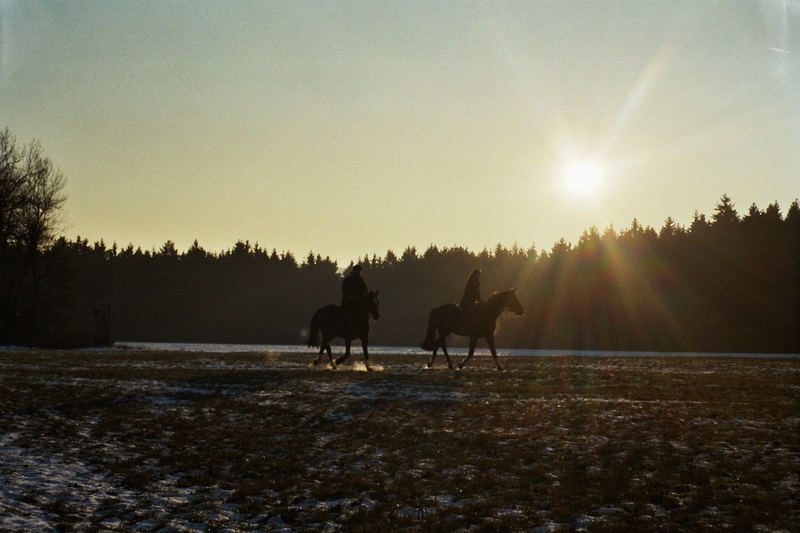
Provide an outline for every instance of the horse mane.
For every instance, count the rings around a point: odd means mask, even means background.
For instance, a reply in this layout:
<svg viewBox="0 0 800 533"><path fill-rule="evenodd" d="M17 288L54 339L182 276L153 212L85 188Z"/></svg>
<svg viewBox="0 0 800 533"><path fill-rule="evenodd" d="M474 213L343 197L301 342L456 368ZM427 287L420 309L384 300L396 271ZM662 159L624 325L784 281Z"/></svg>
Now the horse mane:
<svg viewBox="0 0 800 533"><path fill-rule="evenodd" d="M503 291L493 291L492 293L487 300L487 301L491 299L499 297L515 291L515 289L514 288Z"/></svg>
<svg viewBox="0 0 800 533"><path fill-rule="evenodd" d="M483 304L491 308L492 307L501 305L505 306L506 298L509 294L514 294L516 290L512 288L504 291L495 291L489 296Z"/></svg>

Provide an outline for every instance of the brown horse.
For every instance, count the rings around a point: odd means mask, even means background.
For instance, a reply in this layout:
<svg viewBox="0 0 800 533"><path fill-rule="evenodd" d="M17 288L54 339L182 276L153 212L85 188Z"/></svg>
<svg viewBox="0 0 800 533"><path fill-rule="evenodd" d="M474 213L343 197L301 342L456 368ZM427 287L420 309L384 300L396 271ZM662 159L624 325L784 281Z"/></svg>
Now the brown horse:
<svg viewBox="0 0 800 533"><path fill-rule="evenodd" d="M323 352L327 351L330 364L334 368L350 356L351 342L355 339L361 339L365 365L368 370L372 370L369 364L368 355L369 329L369 320L370 314L376 321L379 317L379 308L378 291L371 291L356 300L354 311L347 316L341 307L333 304L322 307L313 315L310 326L308 347L320 346L319 353L313 364L316 365L320 363ZM334 362L332 352L330 341L338 336L345 339L345 354ZM320 332L322 336L321 343L319 340Z"/></svg>
<svg viewBox="0 0 800 533"><path fill-rule="evenodd" d="M494 339L494 334L497 319L504 310L508 310L519 316L523 315L524 311L517 297L514 288L506 291L494 293L486 302L478 305L473 312L465 316L464 311L454 304L446 304L435 308L430 311L426 338L421 345L424 350L432 350L432 355L428 367L432 367L439 346L447 359L449 368L454 368L446 347L446 338L452 333L470 338L468 356L457 366L460 370L473 356L478 339L482 337L486 339L498 371L502 369L497 357Z"/></svg>

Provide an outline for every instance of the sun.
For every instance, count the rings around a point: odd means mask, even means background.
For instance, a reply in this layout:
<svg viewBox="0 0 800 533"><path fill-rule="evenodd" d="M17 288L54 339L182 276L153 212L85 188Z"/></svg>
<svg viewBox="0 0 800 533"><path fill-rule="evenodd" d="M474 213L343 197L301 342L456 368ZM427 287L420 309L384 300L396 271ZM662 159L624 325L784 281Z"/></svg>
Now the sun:
<svg viewBox="0 0 800 533"><path fill-rule="evenodd" d="M603 164L596 160L587 159L585 160L572 160L565 164L561 172L561 182L566 192L573 196L585 198L590 198L600 192L606 177L606 170Z"/></svg>

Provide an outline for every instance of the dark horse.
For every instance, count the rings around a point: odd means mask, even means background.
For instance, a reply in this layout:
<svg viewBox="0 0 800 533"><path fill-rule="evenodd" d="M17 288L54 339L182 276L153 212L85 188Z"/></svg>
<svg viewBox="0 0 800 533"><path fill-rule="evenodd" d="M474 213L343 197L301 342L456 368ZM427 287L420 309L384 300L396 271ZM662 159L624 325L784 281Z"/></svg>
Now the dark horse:
<svg viewBox="0 0 800 533"><path fill-rule="evenodd" d="M423 350L432 350L432 356L427 368L432 367L439 346L447 359L449 368L454 368L446 347L446 338L452 333L470 338L468 355L458 366L459 370L470 360L474 353L478 338L485 337L498 370L503 370L497 358L494 339L494 334L497 318L506 309L520 316L524 314L524 310L516 296L515 289L494 293L486 302L479 304L469 316L465 316L464 311L454 304L446 304L432 309L429 318L426 337L422 344Z"/></svg>
<svg viewBox="0 0 800 533"><path fill-rule="evenodd" d="M327 351L328 357L331 365L334 369L341 363L350 356L351 342L355 339L360 339L362 344L365 364L367 370L372 370L369 364L368 356L369 320L370 314L376 321L379 317L379 308L378 291L370 291L355 302L355 310L347 317L340 306L331 304L320 308L313 316L310 326L308 345L311 347L320 346L319 354L313 364L316 365L320 363L323 352ZM337 337L345 338L345 354L334 362L330 342ZM323 335L320 343L319 339L319 333Z"/></svg>

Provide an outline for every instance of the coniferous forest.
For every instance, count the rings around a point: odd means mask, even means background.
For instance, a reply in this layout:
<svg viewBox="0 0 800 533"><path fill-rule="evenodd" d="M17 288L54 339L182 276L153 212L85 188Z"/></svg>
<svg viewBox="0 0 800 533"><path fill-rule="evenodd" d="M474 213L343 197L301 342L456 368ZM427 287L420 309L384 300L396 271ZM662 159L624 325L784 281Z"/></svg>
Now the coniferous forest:
<svg viewBox="0 0 800 533"><path fill-rule="evenodd" d="M482 295L514 287L526 313L522 318L500 319L499 346L515 348L676 351L767 352L800 353L800 207L796 199L784 213L776 201L763 209L753 204L741 215L730 197L723 194L710 217L696 212L688 228L668 217L659 230L641 225L635 218L627 229L586 230L575 245L562 239L547 250L501 246L478 252L459 247L416 249L359 259L368 286L381 292L381 318L371 329L371 344L417 345L424 335L429 310L444 303L458 302L470 271L483 268ZM112 340L289 344L305 342L312 313L323 305L339 302L342 277L348 268L311 252L303 259L243 241L221 253L207 251L196 241L186 252L179 252L172 241L150 251L57 236L58 214L65 201L65 178L46 157L38 141L22 147L7 128L0 132L0 344L66 347L109 344Z"/></svg>
<svg viewBox="0 0 800 533"><path fill-rule="evenodd" d="M493 291L514 287L527 313L521 318L509 316L500 320L498 345L509 348L751 352L800 352L800 211L796 200L783 214L777 202L762 209L753 204L744 215L725 194L709 217L696 212L689 227L680 226L670 217L659 230L641 225L635 220L623 231L587 229L574 246L562 239L548 250L500 246L477 253L460 247L417 249L360 259L369 288L381 290L381 319L373 324L372 345L416 345L422 339L431 307L459 300L468 274L476 267L483 268L482 288L484 299ZM75 346L111 340L249 343L304 343L311 315L322 305L339 302L341 279L348 268L311 252L303 259L241 241L223 253L211 253L196 243L185 252L179 252L171 241L152 251L60 237L38 252L32 273L15 286L4 285L5 323L0 343Z"/></svg>

